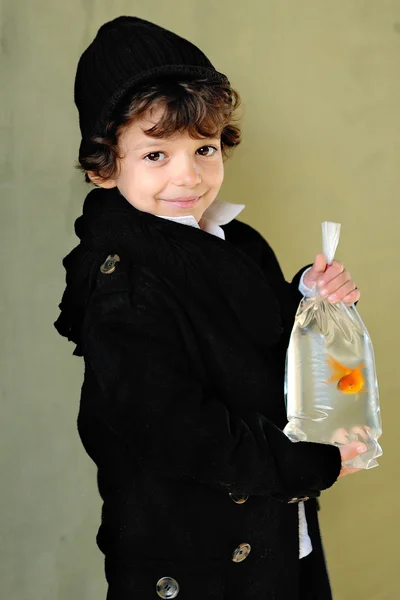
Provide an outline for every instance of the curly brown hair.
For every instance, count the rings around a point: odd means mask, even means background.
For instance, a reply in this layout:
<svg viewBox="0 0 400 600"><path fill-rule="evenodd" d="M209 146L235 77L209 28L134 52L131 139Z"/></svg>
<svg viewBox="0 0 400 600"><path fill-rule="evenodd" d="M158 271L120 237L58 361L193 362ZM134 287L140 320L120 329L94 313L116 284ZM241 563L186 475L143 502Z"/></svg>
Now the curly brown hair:
<svg viewBox="0 0 400 600"><path fill-rule="evenodd" d="M164 109L161 119L152 127L144 132L154 138L170 137L177 132L187 131L191 137L196 139L220 137L223 156L227 157L230 151L241 142L241 131L235 123L237 119L236 113L240 103L239 94L228 84L217 84L199 80L189 82L165 80L146 85L135 91L117 110L103 132L89 140L82 142L76 167L85 173L85 181L91 182L87 172L91 171L100 179L106 180L118 176L118 160L122 158L119 153L118 140L121 133L134 119L142 117L146 112L160 107Z"/></svg>

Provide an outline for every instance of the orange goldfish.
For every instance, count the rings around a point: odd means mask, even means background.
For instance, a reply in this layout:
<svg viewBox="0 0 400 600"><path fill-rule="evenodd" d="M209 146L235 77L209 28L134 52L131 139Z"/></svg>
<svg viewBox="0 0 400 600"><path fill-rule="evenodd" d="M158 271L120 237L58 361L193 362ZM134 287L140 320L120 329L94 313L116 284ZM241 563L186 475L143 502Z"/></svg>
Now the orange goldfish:
<svg viewBox="0 0 400 600"><path fill-rule="evenodd" d="M327 383L338 381L337 388L342 392L346 394L356 394L364 388L365 382L361 369L366 366L362 363L355 368L351 369L343 365L331 356L328 355L328 362L332 369L333 373Z"/></svg>

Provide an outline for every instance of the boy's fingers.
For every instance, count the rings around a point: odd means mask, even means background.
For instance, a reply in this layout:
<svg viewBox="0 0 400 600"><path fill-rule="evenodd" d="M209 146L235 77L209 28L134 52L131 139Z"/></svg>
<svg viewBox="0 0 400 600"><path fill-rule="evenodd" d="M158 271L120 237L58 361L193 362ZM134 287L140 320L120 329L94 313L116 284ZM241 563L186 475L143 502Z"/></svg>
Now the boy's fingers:
<svg viewBox="0 0 400 600"><path fill-rule="evenodd" d="M369 436L370 437L368 432L371 428L368 426L360 427L362 426L357 426L352 429L352 430L355 435L359 435L360 436L367 441L369 440Z"/></svg>
<svg viewBox="0 0 400 600"><path fill-rule="evenodd" d="M349 305L353 304L359 301L360 297L360 293L358 289L355 289L343 299L343 302Z"/></svg>
<svg viewBox="0 0 400 600"><path fill-rule="evenodd" d="M327 297L329 302L336 303L343 300L347 296L351 294L351 293L355 291L355 285L353 281L347 281L347 282L338 289L336 289L333 293L329 293ZM327 294L320 293L325 296Z"/></svg>
<svg viewBox="0 0 400 600"><path fill-rule="evenodd" d="M326 296L334 293L338 291L344 285L348 284L352 284L350 291L355 288L355 283L351 280L351 276L345 269L344 271L326 283L325 276L317 282L320 289L321 294Z"/></svg>
<svg viewBox="0 0 400 600"><path fill-rule="evenodd" d="M344 428L338 428L340 429L336 430L331 441L331 443L344 444L348 444L350 440L349 439L349 432Z"/></svg>
<svg viewBox="0 0 400 600"><path fill-rule="evenodd" d="M356 457L360 454L366 451L367 449L366 445L357 441L339 447L341 455L342 462L345 462Z"/></svg>
<svg viewBox="0 0 400 600"><path fill-rule="evenodd" d="M334 259L336 260L333 260L332 267L333 271L338 272L336 273L341 273L345 268L342 262L338 260Z"/></svg>
<svg viewBox="0 0 400 600"><path fill-rule="evenodd" d="M334 279L344 271L345 269L343 265L340 261L336 260L334 260L331 266L327 269L323 275L321 273L321 279L320 277L321 285L325 285Z"/></svg>

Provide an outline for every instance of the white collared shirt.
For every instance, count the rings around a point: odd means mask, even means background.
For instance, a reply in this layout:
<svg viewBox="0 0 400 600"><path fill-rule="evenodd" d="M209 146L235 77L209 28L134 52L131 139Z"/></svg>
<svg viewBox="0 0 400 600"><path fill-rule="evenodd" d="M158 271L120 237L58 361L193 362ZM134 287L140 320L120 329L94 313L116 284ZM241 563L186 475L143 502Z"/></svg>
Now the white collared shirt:
<svg viewBox="0 0 400 600"><path fill-rule="evenodd" d="M221 226L227 224L237 217L239 214L245 207L245 205L214 200L214 202L207 208L199 222L192 215L175 217L161 216L159 217L165 219L174 221L198 228L215 235L220 238L225 240L225 234Z"/></svg>
<svg viewBox="0 0 400 600"><path fill-rule="evenodd" d="M157 215L161 218L177 222L201 229L220 238L225 240L225 233L221 226L227 224L237 217L246 205L239 204L235 204L218 200L214 200L214 202L207 208L199 222L192 215L173 217ZM298 506L299 514L299 558L303 558L312 552L312 548L311 540L308 534L308 530L305 512L304 502L300 502ZM303 296L309 295L313 292L303 282L305 271L302 275L299 285L299 290Z"/></svg>

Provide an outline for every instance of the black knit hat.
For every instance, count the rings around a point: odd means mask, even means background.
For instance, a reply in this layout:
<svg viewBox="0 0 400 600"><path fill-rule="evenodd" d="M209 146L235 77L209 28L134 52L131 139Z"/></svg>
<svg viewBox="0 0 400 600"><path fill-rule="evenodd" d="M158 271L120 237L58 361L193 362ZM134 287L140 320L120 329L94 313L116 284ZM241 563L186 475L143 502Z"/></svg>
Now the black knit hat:
<svg viewBox="0 0 400 600"><path fill-rule="evenodd" d="M211 82L229 84L225 75L218 73L202 51L190 42L172 32L150 22L134 17L121 16L103 25L92 42L82 55L78 64L75 82L75 100L79 113L79 121L83 140L87 140L103 130L113 112L128 92L132 91L137 84L161 77L173 77L185 80L204 79Z"/></svg>

